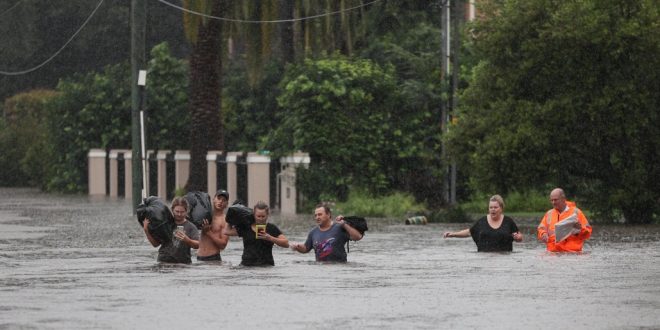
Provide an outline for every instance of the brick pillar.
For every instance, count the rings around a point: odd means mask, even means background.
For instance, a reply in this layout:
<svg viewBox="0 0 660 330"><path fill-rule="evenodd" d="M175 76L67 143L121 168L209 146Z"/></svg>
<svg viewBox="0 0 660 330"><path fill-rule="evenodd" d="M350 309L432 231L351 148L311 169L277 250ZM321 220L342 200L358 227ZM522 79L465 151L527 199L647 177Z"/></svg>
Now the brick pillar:
<svg viewBox="0 0 660 330"><path fill-rule="evenodd" d="M107 154L105 150L101 149L91 149L88 153L88 181L89 195L106 195L106 158Z"/></svg>
<svg viewBox="0 0 660 330"><path fill-rule="evenodd" d="M159 150L157 154L157 196L163 200L167 200L167 187L166 157L171 152Z"/></svg>
<svg viewBox="0 0 660 330"><path fill-rule="evenodd" d="M124 155L123 153L124 158L125 170L125 200L132 200L132 192L133 188L132 175L132 150L125 150ZM137 183L140 184L142 183Z"/></svg>
<svg viewBox="0 0 660 330"><path fill-rule="evenodd" d="M246 163L247 161L248 191L248 206L254 206L259 201L263 201L269 204L270 194L270 157L266 155L262 155L255 152L251 152L247 154Z"/></svg>
<svg viewBox="0 0 660 330"><path fill-rule="evenodd" d="M174 155L175 165L175 189L183 188L187 182L189 177L190 165L190 155L189 151L185 150L177 150Z"/></svg>
<svg viewBox="0 0 660 330"><path fill-rule="evenodd" d="M123 153L123 150L112 149L109 153L109 166L110 170L109 175L109 197L118 197L118 157L119 153Z"/></svg>
<svg viewBox="0 0 660 330"><path fill-rule="evenodd" d="M298 211L297 206L299 203L299 195L296 189L296 169L300 166L308 167L311 159L307 153L298 152L286 157L280 158L281 167L281 171L278 175L278 181L279 187L278 192L280 196L280 211L282 215L295 215Z"/></svg>
<svg viewBox="0 0 660 330"><path fill-rule="evenodd" d="M237 169L237 161L238 157L242 155L242 152L228 152L226 157L227 169L227 185L226 190L228 191L230 198L229 204L231 205L232 201L238 198Z"/></svg>

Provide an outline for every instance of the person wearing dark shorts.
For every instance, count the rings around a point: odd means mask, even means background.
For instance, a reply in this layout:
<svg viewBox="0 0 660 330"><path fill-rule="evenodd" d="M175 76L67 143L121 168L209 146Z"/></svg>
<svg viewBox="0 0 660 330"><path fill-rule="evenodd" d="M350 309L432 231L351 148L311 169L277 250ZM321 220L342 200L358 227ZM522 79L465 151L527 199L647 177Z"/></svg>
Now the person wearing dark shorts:
<svg viewBox="0 0 660 330"><path fill-rule="evenodd" d="M218 262L222 261L221 255L219 254L215 254L217 255L205 256L197 256L197 260L200 261L210 262L213 261L218 261Z"/></svg>
<svg viewBox="0 0 660 330"><path fill-rule="evenodd" d="M226 190L221 189L216 192L212 202L213 210L212 219L204 219L202 223L202 228L200 236L199 247L197 254L197 260L205 262L221 262L222 260L220 253L228 245L229 237L224 234L224 229L227 225L225 219L225 213L228 203L229 195Z"/></svg>

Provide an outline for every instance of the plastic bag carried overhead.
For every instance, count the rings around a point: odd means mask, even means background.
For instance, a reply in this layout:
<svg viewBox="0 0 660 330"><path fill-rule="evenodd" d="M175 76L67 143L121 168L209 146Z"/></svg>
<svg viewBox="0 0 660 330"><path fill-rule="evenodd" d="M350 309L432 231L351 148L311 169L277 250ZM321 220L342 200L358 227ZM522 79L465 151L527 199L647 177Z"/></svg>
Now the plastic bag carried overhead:
<svg viewBox="0 0 660 330"><path fill-rule="evenodd" d="M149 219L149 224L148 229L151 235L160 242L167 242L172 240L173 231L175 227L174 218L168 206L156 196L151 196L144 199L142 203L137 206L136 210L138 222L142 228L143 227L144 219Z"/></svg>
<svg viewBox="0 0 660 330"><path fill-rule="evenodd" d="M354 228L360 232L360 234L364 236L365 231L369 230L368 229L367 221L364 217L352 216L346 216L345 218L344 216L344 221Z"/></svg>
<svg viewBox="0 0 660 330"><path fill-rule="evenodd" d="M203 220L206 219L210 222L212 221L212 206L210 197L208 193L199 191L191 191L186 194L185 197L189 205L188 215L188 219L199 229L201 229Z"/></svg>
<svg viewBox="0 0 660 330"><path fill-rule="evenodd" d="M239 227L246 228L255 222L254 217L254 213L252 209L246 206L239 203L236 203L228 208L225 219L227 223L235 227Z"/></svg>

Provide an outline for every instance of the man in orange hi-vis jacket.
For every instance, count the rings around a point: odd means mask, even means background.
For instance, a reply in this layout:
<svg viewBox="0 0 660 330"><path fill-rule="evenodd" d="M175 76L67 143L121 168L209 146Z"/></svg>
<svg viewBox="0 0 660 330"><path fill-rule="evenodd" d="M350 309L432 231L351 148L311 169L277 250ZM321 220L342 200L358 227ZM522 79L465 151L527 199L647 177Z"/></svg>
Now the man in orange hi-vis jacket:
<svg viewBox="0 0 660 330"><path fill-rule="evenodd" d="M565 192L560 188L555 188L550 194L550 201L554 208L550 210L543 217L539 226L537 235L539 239L547 244L547 250L553 252L578 252L582 251L584 241L590 237L592 232L592 228L582 211L578 209L573 202L566 201Z"/></svg>

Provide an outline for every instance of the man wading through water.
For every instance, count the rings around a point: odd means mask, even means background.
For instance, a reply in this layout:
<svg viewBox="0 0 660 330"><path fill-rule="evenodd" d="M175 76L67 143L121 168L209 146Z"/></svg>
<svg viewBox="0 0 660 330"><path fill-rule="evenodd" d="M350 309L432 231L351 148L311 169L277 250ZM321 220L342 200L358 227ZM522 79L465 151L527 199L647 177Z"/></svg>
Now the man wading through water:
<svg viewBox="0 0 660 330"><path fill-rule="evenodd" d="M210 224L207 218L203 220L201 235L197 257L197 261L221 261L222 259L220 253L226 246L230 237L224 234L224 229L226 226L225 213L228 203L229 195L227 191L223 190L218 190L215 195L212 202L213 208L213 218Z"/></svg>
<svg viewBox="0 0 660 330"><path fill-rule="evenodd" d="M345 221L343 216L338 216L333 223L330 207L324 204L319 204L315 209L314 216L318 226L309 232L307 240L304 244L294 243L290 245L292 250L302 253L306 253L313 249L315 251L316 261L347 262L347 254L344 246L350 240L357 241L362 239L362 234Z"/></svg>

